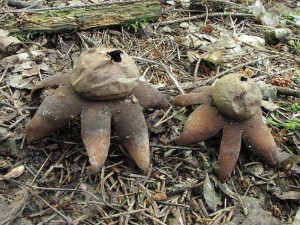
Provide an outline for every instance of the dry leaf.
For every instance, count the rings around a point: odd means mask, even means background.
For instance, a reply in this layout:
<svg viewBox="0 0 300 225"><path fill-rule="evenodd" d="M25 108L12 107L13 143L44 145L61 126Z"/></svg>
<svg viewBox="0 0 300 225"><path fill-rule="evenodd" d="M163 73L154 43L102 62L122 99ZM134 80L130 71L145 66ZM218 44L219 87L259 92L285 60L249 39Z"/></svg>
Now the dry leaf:
<svg viewBox="0 0 300 225"><path fill-rule="evenodd" d="M1 29L0 30L0 36L8 36L9 34L9 32L5 30Z"/></svg>
<svg viewBox="0 0 300 225"><path fill-rule="evenodd" d="M6 52L14 51L14 52L21 47L21 41L16 38L17 37L8 36L10 32L0 29L0 51L8 51ZM15 47L15 48L13 47L14 45Z"/></svg>
<svg viewBox="0 0 300 225"><path fill-rule="evenodd" d="M2 177L4 177L6 179L14 178L18 177L22 175L25 169L25 166L21 165L22 166L19 166L15 168L14 168Z"/></svg>
<svg viewBox="0 0 300 225"><path fill-rule="evenodd" d="M38 75L40 71L40 69L39 64L38 66L35 62L29 61L22 64L23 69L22 72L22 74L23 77L28 77L36 75Z"/></svg>
<svg viewBox="0 0 300 225"><path fill-rule="evenodd" d="M216 211L217 206L222 204L221 200L218 197L215 192L214 186L212 182L210 180L208 174L206 174L206 177L204 182L203 193L205 201L209 207L210 208L214 211Z"/></svg>
<svg viewBox="0 0 300 225"><path fill-rule="evenodd" d="M155 193L152 197L151 196L152 200L158 201L162 201L167 200L168 197L167 196L165 192L159 192Z"/></svg>
<svg viewBox="0 0 300 225"><path fill-rule="evenodd" d="M300 192L298 191L289 191L283 192L280 187L279 187L275 189L274 195L280 199L283 200L289 200L287 199L296 200L300 200Z"/></svg>
<svg viewBox="0 0 300 225"><path fill-rule="evenodd" d="M1 169L5 169L11 167L11 162L7 159L5 160L0 161L0 167Z"/></svg>

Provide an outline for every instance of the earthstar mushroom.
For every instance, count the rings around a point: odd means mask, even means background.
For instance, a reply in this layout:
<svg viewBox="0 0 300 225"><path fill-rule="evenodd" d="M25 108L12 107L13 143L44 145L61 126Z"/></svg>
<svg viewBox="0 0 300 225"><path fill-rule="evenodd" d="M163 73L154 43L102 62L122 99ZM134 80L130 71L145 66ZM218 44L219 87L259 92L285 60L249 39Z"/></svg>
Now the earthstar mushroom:
<svg viewBox="0 0 300 225"><path fill-rule="evenodd" d="M81 118L81 134L89 159L90 165L90 172L94 173L98 172L105 162L108 153L110 142L111 124L131 156L139 168L143 171L147 171L150 163L149 142L148 131L142 109L154 108L156 109L168 107L168 102L164 96L157 90L145 82L138 81L139 72L137 67L132 58L122 50L105 48L92 48L82 53L75 62L73 72L69 74L55 75L47 78L38 83L31 91L31 97L37 94L43 89L47 87L53 87L57 88L54 93L46 97L39 107L36 113L26 126L26 138L29 143L39 139L48 135L53 131L68 124L68 122L79 115Z"/></svg>
<svg viewBox="0 0 300 225"><path fill-rule="evenodd" d="M184 128L183 133L172 141L174 143L178 145L186 145L206 140L223 130L223 134L220 147L219 160L219 167L218 173L220 182L225 182L229 179L238 159L241 146L241 139L245 143L248 149L261 158L266 164L273 165L277 163L277 159L278 149L269 129L263 121L262 112L260 108L262 96L258 87L253 80L239 73L233 73L223 77L212 87L207 86L196 89L189 93L175 97L173 102L174 106L187 106L196 104L200 104L187 119Z"/></svg>

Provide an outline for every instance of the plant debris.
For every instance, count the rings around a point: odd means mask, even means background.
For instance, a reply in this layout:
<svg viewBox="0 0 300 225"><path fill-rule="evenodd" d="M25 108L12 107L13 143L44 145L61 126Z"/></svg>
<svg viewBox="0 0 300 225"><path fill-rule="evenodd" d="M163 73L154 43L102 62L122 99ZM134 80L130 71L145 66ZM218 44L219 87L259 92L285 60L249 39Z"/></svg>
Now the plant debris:
<svg viewBox="0 0 300 225"><path fill-rule="evenodd" d="M256 17L252 9L256 1L185 0L156 2L157 9L162 9L158 21L143 19L129 21L124 26L108 27L95 27L87 31L72 30L72 25L68 31L44 32L33 31L13 33L13 27L8 30L7 36L16 38L22 42L8 52L0 52L0 170L1 178L15 167L24 166L24 171L18 177L0 180L0 223L9 224L176 224L184 225L243 224L261 224L262 220L275 224L299 224L300 219L299 201L296 197L300 191L298 158L300 149L299 118L300 91L299 48L299 3L295 1L261 1ZM246 150L246 146L242 144L239 157L229 180L222 184L214 174L214 169L219 157L220 133L207 140L187 146L170 145L170 141L180 134L188 117L194 111L195 106L178 108L171 105L165 110L150 109L142 113L149 131L149 156L152 164L146 174L142 174L129 155L115 132L110 133L109 153L103 167L95 174L88 174L89 159L81 135L81 121L76 117L44 138L30 144L26 141L25 126L32 118L42 101L55 94L59 87L44 89L39 98L30 101L30 91L40 82L71 73L80 54L92 48L106 48L124 50L135 61L143 81L151 84L172 102L175 96L187 93L200 87L213 85L217 80L231 73L240 73L256 82L264 82L262 120L268 127L283 157L278 167L264 164L258 157ZM1 18L17 18L17 24L24 24L29 18L27 13L41 19L49 18L54 23L53 17L58 18L57 10L43 10L43 8L77 8L103 1L58 0L54 1L0 1ZM220 199L221 204L214 204L210 207L205 198L204 187L208 177L215 194L212 199ZM288 34L286 39L279 35L280 28ZM28 21L34 26L40 26L39 21ZM82 18L76 18L79 24Z"/></svg>

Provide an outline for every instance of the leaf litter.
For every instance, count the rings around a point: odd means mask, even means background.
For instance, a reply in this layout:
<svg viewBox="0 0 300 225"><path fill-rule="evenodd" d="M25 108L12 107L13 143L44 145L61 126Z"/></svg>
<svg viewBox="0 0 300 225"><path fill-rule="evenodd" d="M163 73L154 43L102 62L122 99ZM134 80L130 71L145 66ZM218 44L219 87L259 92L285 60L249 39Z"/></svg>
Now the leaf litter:
<svg viewBox="0 0 300 225"><path fill-rule="evenodd" d="M266 40L265 33L276 31L276 26L265 25L261 17L255 20L250 16L238 16L239 8L248 9L247 4L222 2L232 12L230 16L219 9L220 1L210 1L208 9L210 13L216 12L220 15L192 14L175 1L169 1L174 3L164 5L164 14L158 23L148 23L148 27L155 28L151 39L144 36L142 31L133 34L122 28L97 29L86 32L80 32L70 39L69 34L56 34L58 42L52 46L50 36L40 34L27 43L32 55L22 48L12 49L4 57L1 53L0 66L1 129L0 136L0 173L2 178L14 168L22 168L16 176L0 180L0 217L3 224L165 224L261 224L262 218L270 224L290 223L294 225L299 222L299 161L296 160L299 155L299 109L288 107L282 103L299 104L299 58L296 54L299 28L293 23L297 23L296 8L291 8L291 17L278 16L271 22L286 21L284 28L292 30L287 40L282 42L278 36L272 37L279 43L262 45L262 39ZM40 100L29 102L29 92L38 81L54 74L70 71L72 62L89 43L95 46L103 46L126 49L129 54L134 56L144 78L157 87L171 100L182 91L187 92L197 87L213 83L217 78L235 71L239 71L249 75L257 81L263 81L277 90L276 95L267 93L264 115L281 151L289 154L281 164L281 169L262 165L260 159L243 151L230 181L223 185L215 178L212 164L218 160L218 135L207 142L197 144L189 147L169 146L168 142L181 132L184 121L191 112L191 108L182 109L172 108L168 111L159 111L153 114L145 113L151 131L150 138L152 168L147 175L142 175L126 154L117 136L113 131L111 139L110 155L105 165L97 175L87 175L87 157L79 133L79 120L72 121L67 128L62 129L36 143L28 145L24 138L24 127L36 109ZM212 62L206 62L205 57L222 52L222 59L218 58ZM263 2L264 12L274 13L271 9L276 7ZM196 10L206 10L200 0ZM38 51L32 43L40 44ZM199 15L203 15L202 19L192 19ZM288 94L281 94L282 89ZM157 129L152 126L158 123Z"/></svg>

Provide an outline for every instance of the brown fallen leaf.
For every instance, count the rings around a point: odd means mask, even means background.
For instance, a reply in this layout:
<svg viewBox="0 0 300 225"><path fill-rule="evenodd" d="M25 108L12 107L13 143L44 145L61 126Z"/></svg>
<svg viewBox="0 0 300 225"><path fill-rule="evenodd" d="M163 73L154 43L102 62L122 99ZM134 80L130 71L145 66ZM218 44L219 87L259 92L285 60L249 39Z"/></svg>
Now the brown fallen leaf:
<svg viewBox="0 0 300 225"><path fill-rule="evenodd" d="M163 201L167 200L168 197L167 196L165 192L158 192L154 194L151 198L152 200L159 201Z"/></svg>
<svg viewBox="0 0 300 225"><path fill-rule="evenodd" d="M39 65L32 61L28 61L28 62L23 63L22 68L23 68L22 72L22 76L24 77L28 77L36 75L38 75L40 71L40 69Z"/></svg>
<svg viewBox="0 0 300 225"><path fill-rule="evenodd" d="M292 155L281 162L281 167L283 171L287 174L295 173L300 174L300 156L296 155Z"/></svg>
<svg viewBox="0 0 300 225"><path fill-rule="evenodd" d="M15 37L9 36L8 37L9 33L7 31L0 29L0 51L3 52L16 52L19 47L20 49L21 43L22 42Z"/></svg>
<svg viewBox="0 0 300 225"><path fill-rule="evenodd" d="M29 198L29 193L27 189L26 188L22 188L22 189L16 192L15 194L15 198L12 202L10 206L11 209L7 216L0 224L22 224L24 223L19 223L16 221L15 221L20 214L22 214L23 210L24 210Z"/></svg>
<svg viewBox="0 0 300 225"><path fill-rule="evenodd" d="M0 163L0 167L1 169L5 169L11 167L12 164L11 163L9 159L4 159L6 160L1 160Z"/></svg>

